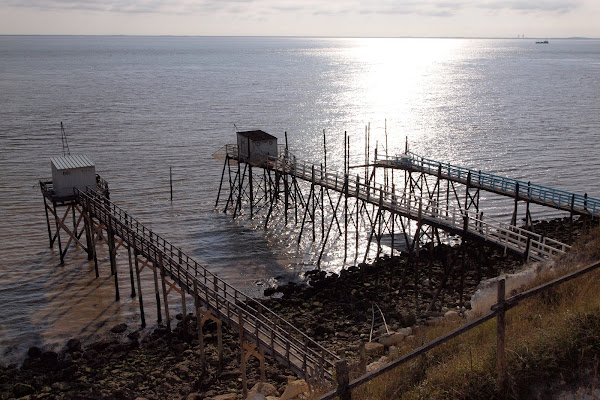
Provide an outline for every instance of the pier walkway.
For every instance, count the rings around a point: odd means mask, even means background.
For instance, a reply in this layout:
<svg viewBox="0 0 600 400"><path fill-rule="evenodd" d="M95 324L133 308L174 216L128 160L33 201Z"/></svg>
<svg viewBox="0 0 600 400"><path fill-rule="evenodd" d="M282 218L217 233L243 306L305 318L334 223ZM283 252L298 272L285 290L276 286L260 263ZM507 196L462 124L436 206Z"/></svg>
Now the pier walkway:
<svg viewBox="0 0 600 400"><path fill-rule="evenodd" d="M423 157L408 151L403 155L374 160L374 166L380 167L400 169L412 172L424 173L454 182L460 183L471 187L529 202L581 215L596 217L600 212L600 199L590 197L586 194L582 195L497 175L434 160Z"/></svg>
<svg viewBox="0 0 600 400"><path fill-rule="evenodd" d="M106 231L113 270L116 285L115 237L121 245L134 250L136 270L139 284L138 255L146 259L143 266L148 266L154 270L155 281L158 299L158 286L157 273L162 277L163 295L167 325L170 331L170 325L166 296L173 289L182 294L185 314L185 301L184 292L190 294L195 300L197 314L200 306L206 309L202 314L228 326L235 332L239 332L244 351L241 359L246 359L251 355L256 355L260 360L264 354L268 354L311 384L325 384L334 381L334 372L336 364L340 359L258 301L249 297L218 277L187 255L183 251L149 229L101 194L89 189L85 192L75 190L75 195L72 200L81 208L86 227L93 226ZM52 184L46 184L44 196L52 200ZM94 243L86 248L94 253L92 258L96 259ZM143 308L141 307L143 325L144 323ZM88 235L95 241L95 234ZM165 277L173 282L165 282Z"/></svg>
<svg viewBox="0 0 600 400"><path fill-rule="evenodd" d="M566 252L570 246L529 231L490 219L485 220L444 204L440 204L434 199L427 196L422 197L412 194L397 193L392 189L377 183L361 181L359 175L355 177L324 169L319 165L315 165L298 159L289 152L280 150L278 157L265 157L260 161L251 163L251 165L289 175L336 192L341 193L348 197L353 197L377 206L381 209L448 232L477 238L524 256L528 259L541 260ZM237 145L229 144L219 151L230 159L245 163L249 161L238 154Z"/></svg>

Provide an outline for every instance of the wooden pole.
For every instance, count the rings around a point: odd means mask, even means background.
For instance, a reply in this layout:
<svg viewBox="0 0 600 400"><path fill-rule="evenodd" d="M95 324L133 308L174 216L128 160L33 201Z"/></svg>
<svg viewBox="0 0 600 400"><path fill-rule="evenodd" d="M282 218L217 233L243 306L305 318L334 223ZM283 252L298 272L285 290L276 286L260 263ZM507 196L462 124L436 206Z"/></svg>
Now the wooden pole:
<svg viewBox="0 0 600 400"><path fill-rule="evenodd" d="M335 365L337 385L338 385L337 391L338 397L342 400L351 400L351 391L347 388L350 382L349 377L349 368L348 363L346 359L342 359L337 361Z"/></svg>
<svg viewBox="0 0 600 400"><path fill-rule="evenodd" d="M505 347L505 278L498 280L497 297L497 302L499 307L497 317L497 363L498 383L501 393L505 392L506 384L506 370Z"/></svg>
<svg viewBox="0 0 600 400"><path fill-rule="evenodd" d="M172 335L170 319L167 294L166 285L166 281L165 270L162 258L162 254L159 254L159 266L161 270L162 289L163 293L163 298L165 314L165 320L167 328L167 332L169 344L170 347L172 347Z"/></svg>
<svg viewBox="0 0 600 400"><path fill-rule="evenodd" d="M138 291L139 304L142 324L142 329L146 326L144 309L143 304L142 291L140 275L138 260L138 253L137 249L134 249L134 259L136 275L137 279Z"/></svg>
<svg viewBox="0 0 600 400"><path fill-rule="evenodd" d="M246 398L248 395L248 388L246 372L246 361L244 345L244 341L243 318L242 311L240 308L238 311L239 341L240 347L241 366L242 382L243 394L243 398Z"/></svg>
<svg viewBox="0 0 600 400"><path fill-rule="evenodd" d="M59 217L56 210L56 203L53 199L53 207L55 219L56 231L56 237L58 242L60 259L60 264L63 265L64 263L64 255L62 251L62 247L60 235Z"/></svg>
<svg viewBox="0 0 600 400"><path fill-rule="evenodd" d="M182 310L182 321L183 341L187 343L187 321L186 323L187 317L187 310L186 303L185 292L181 286L181 290Z"/></svg>
<svg viewBox="0 0 600 400"><path fill-rule="evenodd" d="M158 275L158 266L154 264L153 269L155 288L156 303L157 311L157 322L159 323L163 322L162 321L161 305L159 292Z"/></svg>
<svg viewBox="0 0 600 400"><path fill-rule="evenodd" d="M131 294L131 298L133 298L136 296L135 287L134 276L132 258L131 250L131 246L128 246L128 258L130 274Z"/></svg>
<svg viewBox="0 0 600 400"><path fill-rule="evenodd" d="M116 254L115 237L114 232L110 223L110 221L107 228L108 243L109 251L109 256L111 267L111 271L114 276L115 292L115 300L120 302L120 295L119 291L118 278L116 258Z"/></svg>
<svg viewBox="0 0 600 400"><path fill-rule="evenodd" d="M197 331L200 352L201 368L204 373L206 367L205 360L205 354L203 332L203 317L200 311L200 303L197 286L197 282L194 278L194 294L195 308Z"/></svg>

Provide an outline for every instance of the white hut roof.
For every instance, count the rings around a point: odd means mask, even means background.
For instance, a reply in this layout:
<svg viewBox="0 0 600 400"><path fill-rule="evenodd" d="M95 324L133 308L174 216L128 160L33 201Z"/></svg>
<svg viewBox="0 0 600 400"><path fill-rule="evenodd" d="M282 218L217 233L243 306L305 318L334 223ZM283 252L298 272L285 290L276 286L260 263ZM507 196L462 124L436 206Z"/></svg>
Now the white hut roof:
<svg viewBox="0 0 600 400"><path fill-rule="evenodd" d="M80 168L94 167L93 162L85 155L71 155L67 156L57 157L51 159L52 165L58 170L68 170Z"/></svg>
<svg viewBox="0 0 600 400"><path fill-rule="evenodd" d="M238 132L236 133L240 135L248 138L253 141L261 141L274 140L278 139L276 137L265 132L261 130L254 130L252 131L246 131Z"/></svg>

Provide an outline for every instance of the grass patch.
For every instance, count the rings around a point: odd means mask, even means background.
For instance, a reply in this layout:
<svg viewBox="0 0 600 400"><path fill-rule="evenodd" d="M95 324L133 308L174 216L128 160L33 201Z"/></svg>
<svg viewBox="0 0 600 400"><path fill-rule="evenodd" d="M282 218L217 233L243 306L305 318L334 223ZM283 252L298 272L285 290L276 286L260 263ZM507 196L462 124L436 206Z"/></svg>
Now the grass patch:
<svg viewBox="0 0 600 400"><path fill-rule="evenodd" d="M600 349L600 271L595 271L525 300L506 314L506 329L507 387L505 392L497 386L496 353L496 319L492 320L462 335L418 358L353 391L353 399L513 399L550 398L557 390L594 384L597 380ZM580 240L566 256L556 262L553 268L540 274L528 287L533 287L587 265L600 259L600 230L596 229ZM457 317L418 330L413 339L404 341L399 353L403 354L462 325L464 321Z"/></svg>

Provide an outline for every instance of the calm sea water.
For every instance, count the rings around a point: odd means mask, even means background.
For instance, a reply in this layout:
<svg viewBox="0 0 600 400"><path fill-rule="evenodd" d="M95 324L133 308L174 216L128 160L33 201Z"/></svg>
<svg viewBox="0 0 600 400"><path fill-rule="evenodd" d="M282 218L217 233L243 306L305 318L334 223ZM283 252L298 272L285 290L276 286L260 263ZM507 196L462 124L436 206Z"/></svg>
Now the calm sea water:
<svg viewBox="0 0 600 400"><path fill-rule="evenodd" d="M39 179L51 176L50 157L61 155L60 122L64 122L72 154L87 154L95 163L96 169L110 184L113 201L225 279L254 295L260 293L262 284L279 275L293 276L314 265L314 253L297 251L282 229L274 235L213 210L222 164L210 156L226 143L234 142L236 130L262 129L282 139L287 130L291 149L301 158L322 163L322 130L327 132L329 167L341 167L344 130L351 134L353 163L362 162L365 125L370 123L372 148L377 141L381 152L387 130L390 154L402 152L407 136L412 150L425 156L600 197L600 101L600 40L553 40L547 45L536 45L533 40L390 39L122 37L0 37L0 358L4 364L20 359L30 345L56 346L72 336L92 337L120 322L139 324L137 299L129 299L126 254L119 255L122 302L116 303L105 250L99 279L94 279L93 267L80 250L72 250L61 267L56 249L49 250ZM147 321L155 321L150 274L144 279ZM510 212L505 205L493 203L485 213L506 219ZM327 259L327 268L339 268L341 261L334 250ZM175 201L169 202L169 166L173 168Z"/></svg>

